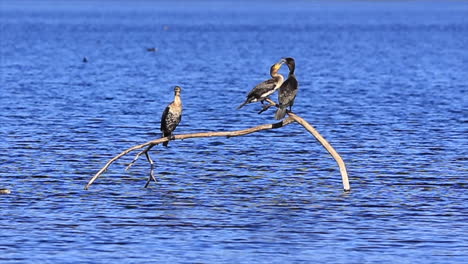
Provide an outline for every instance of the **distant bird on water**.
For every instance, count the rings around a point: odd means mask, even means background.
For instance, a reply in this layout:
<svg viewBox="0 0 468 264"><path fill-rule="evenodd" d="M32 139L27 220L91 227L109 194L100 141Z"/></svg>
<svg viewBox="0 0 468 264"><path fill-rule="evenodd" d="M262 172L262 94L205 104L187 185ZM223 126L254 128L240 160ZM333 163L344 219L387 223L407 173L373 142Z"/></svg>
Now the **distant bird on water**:
<svg viewBox="0 0 468 264"><path fill-rule="evenodd" d="M251 103L260 101L263 102L266 98L272 94L280 87L284 80L284 77L280 74L278 72L282 65L285 61L283 58L281 61L271 66L270 73L272 78L257 85L248 93L247 98L244 103L241 104L237 109L241 108L245 105Z"/></svg>
<svg viewBox="0 0 468 264"><path fill-rule="evenodd" d="M172 140L173 135L172 133L181 121L182 115L182 103L180 95L181 91L181 87L175 85L174 91L175 95L174 97L174 101L169 104L165 109L162 115L161 120L161 125L160 129L163 133L163 137L168 137ZM163 146L167 147L169 142L163 142Z"/></svg>
<svg viewBox="0 0 468 264"><path fill-rule="evenodd" d="M289 74L287 79L283 83L279 89L278 98L279 107L278 108L275 115L275 120L279 120L284 118L288 107L292 110L292 108L298 89L298 82L294 74L295 68L295 60L289 57L284 59L289 69Z"/></svg>

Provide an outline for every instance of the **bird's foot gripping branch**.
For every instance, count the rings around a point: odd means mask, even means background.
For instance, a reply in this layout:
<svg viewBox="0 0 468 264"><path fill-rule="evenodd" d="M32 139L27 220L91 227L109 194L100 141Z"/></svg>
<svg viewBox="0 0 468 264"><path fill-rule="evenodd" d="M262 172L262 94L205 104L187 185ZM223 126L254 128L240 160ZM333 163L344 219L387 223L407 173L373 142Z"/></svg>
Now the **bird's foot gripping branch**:
<svg viewBox="0 0 468 264"><path fill-rule="evenodd" d="M291 112L287 112L288 117L279 122L271 124L265 124L241 130L216 132L208 132L184 134L179 134L170 136L175 140L180 140L192 138L223 137L227 138L241 136L265 130L280 128L290 124L296 122L302 126L308 131L320 142L336 161L340 169L344 191L351 191L345 164L339 154L334 149L318 132L318 131L302 118ZM86 190L95 182L97 178L103 174L109 167L113 163L119 159L134 151L140 150L131 163L127 166L127 170L131 168L138 159L138 158L144 154L150 164L150 172L145 187L146 188L151 181L157 182L156 178L154 175L154 163L150 156L149 151L155 146L172 140L168 137L163 137L127 149L111 159L91 178L85 187Z"/></svg>

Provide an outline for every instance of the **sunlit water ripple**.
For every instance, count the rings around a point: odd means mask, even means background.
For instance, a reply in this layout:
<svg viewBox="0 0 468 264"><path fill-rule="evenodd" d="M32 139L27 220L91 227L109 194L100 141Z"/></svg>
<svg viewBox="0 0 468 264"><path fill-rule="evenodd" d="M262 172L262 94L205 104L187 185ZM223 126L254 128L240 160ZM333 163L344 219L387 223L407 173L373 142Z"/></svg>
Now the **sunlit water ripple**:
<svg viewBox="0 0 468 264"><path fill-rule="evenodd" d="M367 2L340 3L300 2L295 4L255 2L246 4L205 2L178 4L121 1L117 4L93 2L22 4L6 0L0 10L1 95L0 100L0 187L13 190L10 195L0 195L0 263L85 263L381 263L465 263L468 258L467 165L468 9L467 2L385 2L371 5ZM123 170L133 155L117 162L86 192L82 188L107 160L128 147L159 137L159 119L164 108L172 99L172 86L183 86L184 114L178 133L240 129L274 121L272 111L257 116L259 105L250 105L239 111L234 110L252 86L268 77L269 66L283 56L295 56L300 89L294 110L318 129L340 153L348 166L353 192L343 193L338 167L326 151L296 123L283 128L234 138L189 139L170 143L170 148L155 147L152 153L159 183L143 188L150 167L142 158L128 173Z"/></svg>

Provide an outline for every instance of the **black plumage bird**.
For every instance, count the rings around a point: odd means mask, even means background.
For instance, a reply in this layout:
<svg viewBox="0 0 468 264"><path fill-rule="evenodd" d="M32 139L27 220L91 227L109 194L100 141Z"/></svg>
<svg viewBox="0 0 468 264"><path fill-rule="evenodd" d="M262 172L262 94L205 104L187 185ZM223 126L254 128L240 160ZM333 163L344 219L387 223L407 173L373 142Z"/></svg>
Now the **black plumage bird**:
<svg viewBox="0 0 468 264"><path fill-rule="evenodd" d="M177 86L174 89L175 96L174 97L174 101L169 104L165 109L162 115L161 120L161 125L160 129L163 133L163 137L170 137L171 140L173 136L172 133L181 121L182 115L182 101L180 95L181 91L181 87ZM163 143L163 146L167 147L169 142L169 141Z"/></svg>
<svg viewBox="0 0 468 264"><path fill-rule="evenodd" d="M283 83L279 89L278 96L278 100L279 106L275 114L275 119L278 120L282 119L285 117L288 106L291 112L298 89L298 82L294 74L295 70L295 60L292 58L284 58L285 61L289 69L289 74L287 79Z"/></svg>
<svg viewBox="0 0 468 264"><path fill-rule="evenodd" d="M280 74L278 72L282 65L286 61L282 60L281 61L271 66L270 70L270 74L272 78L257 85L248 93L247 98L244 103L241 104L237 109L241 108L245 105L251 103L260 101L263 102L266 98L272 94L280 87L284 80L284 77Z"/></svg>

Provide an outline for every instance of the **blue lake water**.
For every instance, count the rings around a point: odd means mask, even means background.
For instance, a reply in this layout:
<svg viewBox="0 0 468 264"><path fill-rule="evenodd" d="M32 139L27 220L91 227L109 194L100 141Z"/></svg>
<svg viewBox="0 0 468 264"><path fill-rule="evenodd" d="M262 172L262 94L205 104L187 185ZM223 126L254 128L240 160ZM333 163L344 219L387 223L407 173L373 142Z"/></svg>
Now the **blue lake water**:
<svg viewBox="0 0 468 264"><path fill-rule="evenodd" d="M9 188L13 193L0 196L0 263L398 263L465 263L468 259L468 139L468 1L425 2L421 1L336 2L304 1L233 2L67 1L3 1L0 5L0 188ZM344 194L338 166L322 146L299 125L229 139L217 138L193 139L171 142L169 148L155 147L151 152L160 182L143 189L149 170L149 164L143 158L127 173L123 168L135 155L119 160L85 192L84 185L112 157L127 148L159 137L160 114L173 97L172 86L181 85L185 113L176 133L235 130L273 122L273 110L258 116L259 105L254 104L235 110L252 86L267 78L270 65L286 55L296 58L296 75L301 85L293 111L313 125L340 153L348 167L352 191Z"/></svg>

